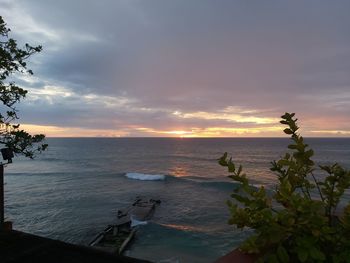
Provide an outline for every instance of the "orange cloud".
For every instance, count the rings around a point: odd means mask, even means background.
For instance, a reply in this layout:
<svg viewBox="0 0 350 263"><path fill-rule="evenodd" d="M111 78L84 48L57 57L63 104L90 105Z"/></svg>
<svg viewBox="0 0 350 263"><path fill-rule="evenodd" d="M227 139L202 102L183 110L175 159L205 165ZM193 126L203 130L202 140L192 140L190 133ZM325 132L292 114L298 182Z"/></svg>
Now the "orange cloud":
<svg viewBox="0 0 350 263"><path fill-rule="evenodd" d="M145 132L153 136L159 136L182 137L186 138L205 137L244 137L267 136L278 136L282 135L280 126L271 126L269 127L243 128L225 127L219 127L197 128L191 128L187 130L158 130L151 128L141 127L136 129L140 131Z"/></svg>
<svg viewBox="0 0 350 263"><path fill-rule="evenodd" d="M25 130L33 134L38 134L42 133L49 137L123 137L128 135L128 132L123 131L119 131L104 129L88 129L72 127L65 127L51 126L41 125L25 124L21 124L20 128Z"/></svg>
<svg viewBox="0 0 350 263"><path fill-rule="evenodd" d="M180 118L188 119L192 119L215 120L223 120L231 122L243 123L266 124L274 124L279 122L278 118L261 117L255 116L248 116L243 114L251 113L255 113L255 111L237 111L237 109L233 109L232 107L228 107L223 110L218 112L207 112L203 111L183 113L179 111L172 112L174 113L172 114Z"/></svg>

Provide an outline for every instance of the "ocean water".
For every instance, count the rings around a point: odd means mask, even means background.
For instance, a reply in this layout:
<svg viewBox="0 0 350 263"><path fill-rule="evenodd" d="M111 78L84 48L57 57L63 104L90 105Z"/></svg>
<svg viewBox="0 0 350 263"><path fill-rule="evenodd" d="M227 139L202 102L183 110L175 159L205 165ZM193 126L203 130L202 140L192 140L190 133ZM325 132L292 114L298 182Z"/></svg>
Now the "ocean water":
<svg viewBox="0 0 350 263"><path fill-rule="evenodd" d="M265 185L271 190L276 181L275 175L269 171L270 161L277 159L284 153L289 140L284 138L185 139L152 138L48 138L49 150L33 160L17 157L5 169L5 217L14 222L15 229L77 244L88 244L94 236L115 220L117 209L127 207L138 195L163 201L148 224L140 227L133 244L127 252L128 255L151 260L155 262L211 262L233 249L249 234L249 230L243 231L237 230L227 224L229 214L225 203L235 186L227 177L227 171L217 164L217 159L226 151L233 156L235 162L243 165L244 170L256 185ZM313 147L316 153L314 159L321 164L330 164L336 161L350 169L350 139L325 139L307 138L307 142Z"/></svg>

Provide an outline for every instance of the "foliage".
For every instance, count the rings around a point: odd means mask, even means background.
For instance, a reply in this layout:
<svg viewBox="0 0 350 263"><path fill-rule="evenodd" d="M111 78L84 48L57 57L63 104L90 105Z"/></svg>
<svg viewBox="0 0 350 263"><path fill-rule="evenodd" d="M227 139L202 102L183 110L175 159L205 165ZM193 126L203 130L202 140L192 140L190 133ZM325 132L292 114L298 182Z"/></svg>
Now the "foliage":
<svg viewBox="0 0 350 263"><path fill-rule="evenodd" d="M33 47L26 43L24 49L17 48L17 42L13 39L9 38L8 33L11 32L0 15L0 100L3 104L2 110L0 114L0 144L12 149L16 154L23 154L27 157L33 158L35 153L43 151L47 148L47 144L42 143L45 137L44 134L32 135L21 129L19 124L13 122L18 119L18 111L15 106L18 103L26 96L27 91L17 86L14 81L7 81L5 80L13 74L18 73L31 75L33 74L32 70L28 69L26 61L30 56L42 50L42 46Z"/></svg>
<svg viewBox="0 0 350 263"><path fill-rule="evenodd" d="M226 152L219 160L219 164L228 168L230 178L239 183L239 187L233 191L231 197L236 201L227 201L230 212L229 224L236 225L240 230L246 227L254 229L254 234L244 241L240 247L241 251L260 255L259 262L350 262L350 201L337 216L337 207L344 192L350 185L350 173L338 164L317 167L311 159L314 153L308 146L298 132L297 120L294 113L287 113L282 116L281 124L287 125L283 132L291 136L292 143L288 146L289 150L280 160L272 162L271 170L277 174L278 182L274 191L269 194L264 187L254 187L242 170L242 166L237 167Z"/></svg>

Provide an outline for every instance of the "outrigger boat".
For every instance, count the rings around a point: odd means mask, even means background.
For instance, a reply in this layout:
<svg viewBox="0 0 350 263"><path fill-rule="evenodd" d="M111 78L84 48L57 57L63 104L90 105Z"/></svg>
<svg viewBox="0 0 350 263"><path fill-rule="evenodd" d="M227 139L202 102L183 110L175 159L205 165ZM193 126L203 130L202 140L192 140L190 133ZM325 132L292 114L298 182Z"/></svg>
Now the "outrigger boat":
<svg viewBox="0 0 350 263"><path fill-rule="evenodd" d="M156 206L160 204L161 200L147 199L137 197L134 203L128 208L124 210L117 210L117 221L114 225L109 225L104 231L99 234L91 241L89 245L102 250L115 254L122 254L133 238L134 237L138 227L137 226L142 224L146 224L146 220L148 220L153 216Z"/></svg>

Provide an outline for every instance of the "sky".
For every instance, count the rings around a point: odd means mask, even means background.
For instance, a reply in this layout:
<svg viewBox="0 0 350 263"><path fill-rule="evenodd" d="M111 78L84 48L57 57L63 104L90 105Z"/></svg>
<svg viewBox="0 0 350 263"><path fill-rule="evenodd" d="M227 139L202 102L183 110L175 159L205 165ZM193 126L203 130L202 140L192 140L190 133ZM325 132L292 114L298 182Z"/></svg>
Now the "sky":
<svg viewBox="0 0 350 263"><path fill-rule="evenodd" d="M29 91L27 98L18 105L21 126L29 131L55 137L149 137L270 137L283 136L282 127L279 123L280 116L285 112L296 112L303 136L331 137L336 136L350 136L350 1L296 0L284 1L208 0L103 0L99 1L81 0L0 0L0 14L12 30L10 36L18 41L20 47L26 43L43 46L43 51L31 57L28 65L34 72L34 76L17 75L13 77L19 85Z"/></svg>

